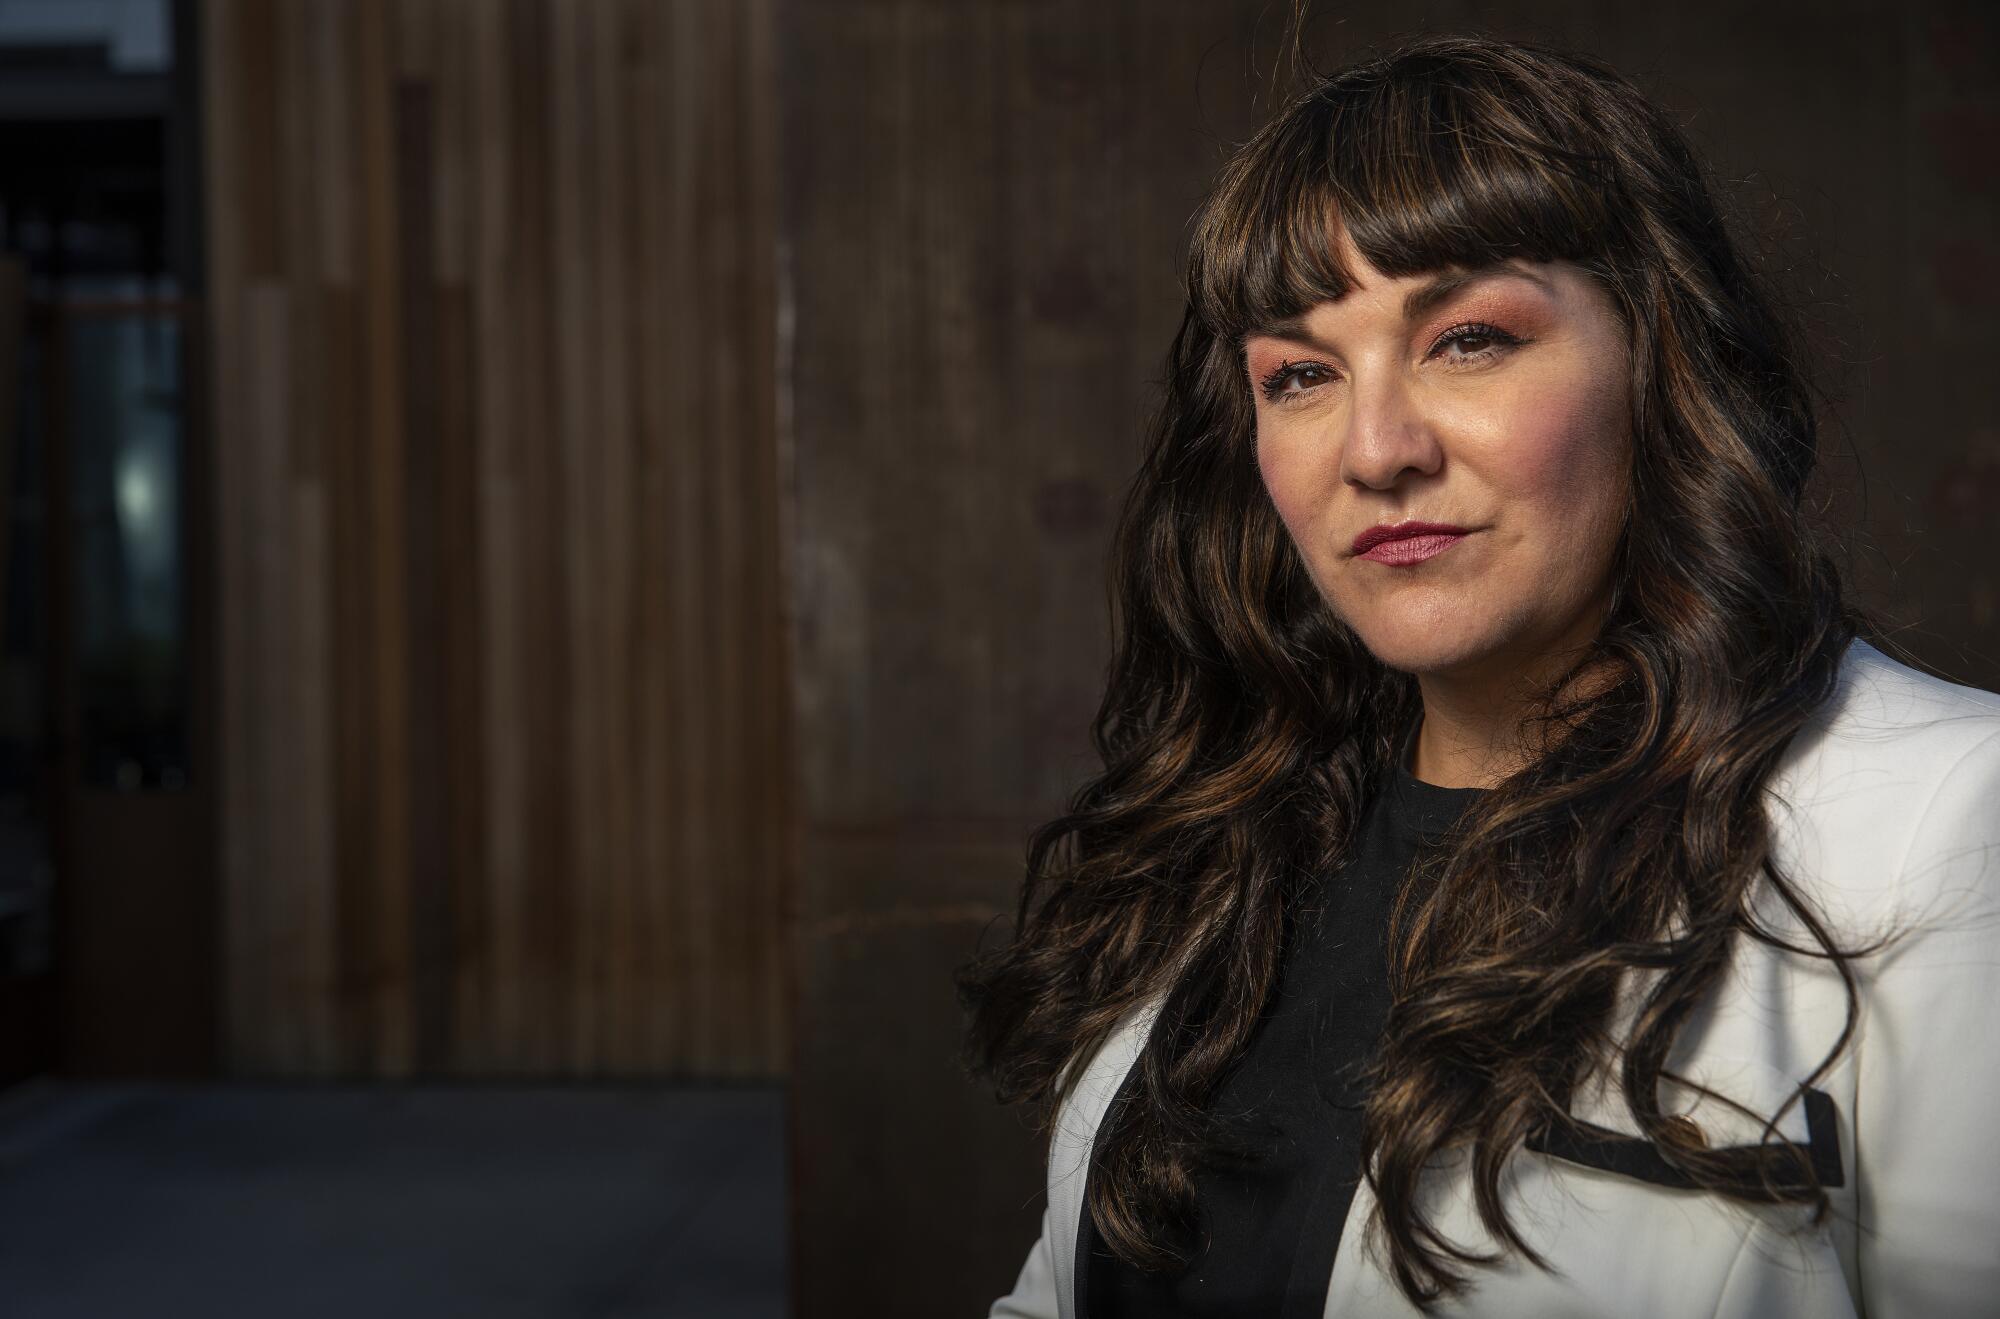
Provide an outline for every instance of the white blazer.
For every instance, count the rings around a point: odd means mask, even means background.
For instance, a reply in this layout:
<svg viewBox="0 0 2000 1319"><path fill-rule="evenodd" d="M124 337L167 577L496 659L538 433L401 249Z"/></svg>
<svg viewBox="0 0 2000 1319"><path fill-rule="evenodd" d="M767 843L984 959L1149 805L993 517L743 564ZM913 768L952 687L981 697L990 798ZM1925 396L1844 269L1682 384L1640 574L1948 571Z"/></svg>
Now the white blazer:
<svg viewBox="0 0 2000 1319"><path fill-rule="evenodd" d="M1814 1227L1801 1207L1753 1207L1654 1180L1662 1166L1613 1089L1599 1084L1578 1100L1574 1115L1608 1131L1598 1144L1516 1152L1503 1183L1514 1224L1556 1270L1547 1273L1515 1257L1470 1271L1471 1289L1435 1313L1496 1319L1714 1316L1735 1319L1939 1319L2000 1314L2000 695L1950 684L1905 667L1858 640L1844 656L1837 692L1797 736L1766 790L1776 861L1852 945L1895 924L1902 939L1857 965L1862 995L1853 1043L1777 1130L1808 1149L1829 1188L1833 1212ZM1670 1065L1767 1117L1795 1092L1838 1037L1846 1009L1840 982L1825 962L1743 940L1728 978L1684 1032ZM1044 1224L1011 1293L991 1304L991 1319L1076 1319L1075 1268L1086 1166L1104 1109L1142 1047L1158 1000L1131 1014L1093 1057L1057 1116L1050 1144ZM1421 1313L1397 1290L1365 1228L1375 1201L1364 1180L1348 1209L1323 1313L1330 1319L1413 1319ZM1496 1250L1473 1209L1462 1161L1438 1166L1429 1191L1435 1221L1454 1241ZM1759 1124L1670 1083L1661 1103L1697 1122L1711 1147L1756 1143ZM1798 929L1761 890L1757 909L1776 930Z"/></svg>

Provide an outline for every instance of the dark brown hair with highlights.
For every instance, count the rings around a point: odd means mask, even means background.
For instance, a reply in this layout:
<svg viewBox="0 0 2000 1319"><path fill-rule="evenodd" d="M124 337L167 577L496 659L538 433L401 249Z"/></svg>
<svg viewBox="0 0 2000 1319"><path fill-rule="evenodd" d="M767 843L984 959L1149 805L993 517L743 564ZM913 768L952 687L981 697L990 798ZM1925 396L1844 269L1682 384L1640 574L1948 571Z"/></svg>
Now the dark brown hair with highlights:
<svg viewBox="0 0 2000 1319"><path fill-rule="evenodd" d="M1745 1201L1827 1204L1809 1165L1788 1147L1710 1151L1675 1143L1658 1098L1670 1047L1743 938L1785 941L1752 914L1761 893L1846 980L1853 1019L1851 959L1772 860L1762 788L1793 736L1832 692L1843 650L1863 626L1801 498L1817 452L1815 409L1789 330L1730 240L1699 161L1672 122L1628 81L1595 61L1542 46L1436 36L1334 74L1292 102L1233 156L1195 220L1186 266L1187 303L1143 466L1130 490L1113 551L1115 653L1092 737L1104 766L1032 840L1014 936L960 971L969 1063L1007 1102L1026 1101L1048 1122L1085 1061L1129 1011L1160 998L1130 1099L1105 1116L1087 1204L1110 1249L1142 1268L1172 1267L1196 1239L1192 1171L1224 1142L1206 1104L1267 1006L1303 875L1336 866L1419 701L1413 678L1378 663L1318 595L1261 485L1254 457L1254 409L1241 358L1244 332L1342 295L1352 280L1335 259L1338 230L1389 277L1520 259L1573 262L1607 290L1629 330L1633 481L1609 613L1590 653L1550 688L1548 751L1484 795L1437 864L1404 885L1391 938L1393 1010L1372 1074L1364 1143L1380 1233L1399 1287L1421 1304L1466 1285L1466 1267L1496 1258L1445 1238L1427 1218L1419 1177L1441 1154L1468 1153L1480 1218L1497 1243L1540 1262L1509 1221L1500 1190L1503 1163L1529 1136L1562 1123L1582 1078L1608 1068L1640 1126L1695 1183ZM1631 1018L1613 1035L1613 1009L1638 986Z"/></svg>

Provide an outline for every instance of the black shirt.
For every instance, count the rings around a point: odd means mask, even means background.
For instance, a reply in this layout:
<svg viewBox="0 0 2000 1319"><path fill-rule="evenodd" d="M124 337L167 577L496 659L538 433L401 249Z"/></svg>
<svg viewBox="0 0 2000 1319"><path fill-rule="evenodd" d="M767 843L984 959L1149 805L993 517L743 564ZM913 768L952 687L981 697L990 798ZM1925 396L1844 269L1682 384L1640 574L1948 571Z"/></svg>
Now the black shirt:
<svg viewBox="0 0 2000 1319"><path fill-rule="evenodd" d="M1442 788L1419 781L1399 762L1364 813L1349 858L1333 875L1311 887L1283 958L1278 986L1246 1049L1218 1088L1212 1112L1262 1153L1245 1166L1204 1166L1195 1172L1196 1199L1207 1248L1178 1273L1142 1273L1108 1252L1087 1210L1080 1223L1076 1289L1085 1319L1269 1316L1273 1319L1320 1319L1340 1235L1360 1173L1361 1070L1372 1053L1388 1011L1386 935L1393 899L1423 840L1440 836L1483 790Z"/></svg>

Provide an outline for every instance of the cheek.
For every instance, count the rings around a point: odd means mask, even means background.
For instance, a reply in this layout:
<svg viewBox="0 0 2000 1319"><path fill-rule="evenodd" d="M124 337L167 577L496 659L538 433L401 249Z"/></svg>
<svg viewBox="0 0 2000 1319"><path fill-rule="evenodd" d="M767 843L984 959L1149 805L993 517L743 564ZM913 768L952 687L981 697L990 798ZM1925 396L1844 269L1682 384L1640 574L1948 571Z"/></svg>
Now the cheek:
<svg viewBox="0 0 2000 1319"><path fill-rule="evenodd" d="M1594 540L1602 537L1607 521L1615 525L1624 508L1629 439L1622 391L1586 383L1571 382L1524 395L1506 410L1490 434L1486 471L1507 502L1536 509L1560 540Z"/></svg>
<svg viewBox="0 0 2000 1319"><path fill-rule="evenodd" d="M1312 447L1296 435L1287 435L1283 427L1271 425L1260 419L1257 432L1256 455L1260 475L1271 501L1288 530L1297 538L1312 524L1318 510L1326 501L1326 490L1320 462Z"/></svg>

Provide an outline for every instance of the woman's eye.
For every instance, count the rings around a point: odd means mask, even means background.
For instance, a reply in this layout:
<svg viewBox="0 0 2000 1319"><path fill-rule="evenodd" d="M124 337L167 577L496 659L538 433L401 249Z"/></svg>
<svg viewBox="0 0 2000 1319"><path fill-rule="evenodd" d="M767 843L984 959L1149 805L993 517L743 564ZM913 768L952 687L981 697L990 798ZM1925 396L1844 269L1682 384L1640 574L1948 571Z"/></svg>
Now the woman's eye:
<svg viewBox="0 0 2000 1319"><path fill-rule="evenodd" d="M1448 331L1439 339L1431 354L1455 363L1469 362L1495 356L1509 347L1518 345L1521 340L1496 327L1485 324L1467 324Z"/></svg>
<svg viewBox="0 0 2000 1319"><path fill-rule="evenodd" d="M1428 356L1441 358L1449 365L1467 365L1497 357L1527 341L1494 326L1483 323L1468 323L1447 331L1436 340ZM1286 360L1259 381L1260 390L1267 401L1280 404L1293 401L1336 379L1333 370L1317 362L1294 362Z"/></svg>
<svg viewBox="0 0 2000 1319"><path fill-rule="evenodd" d="M1260 384L1265 398L1273 402L1280 402L1303 393L1331 379L1330 370L1316 363L1295 363L1287 361L1263 378Z"/></svg>

